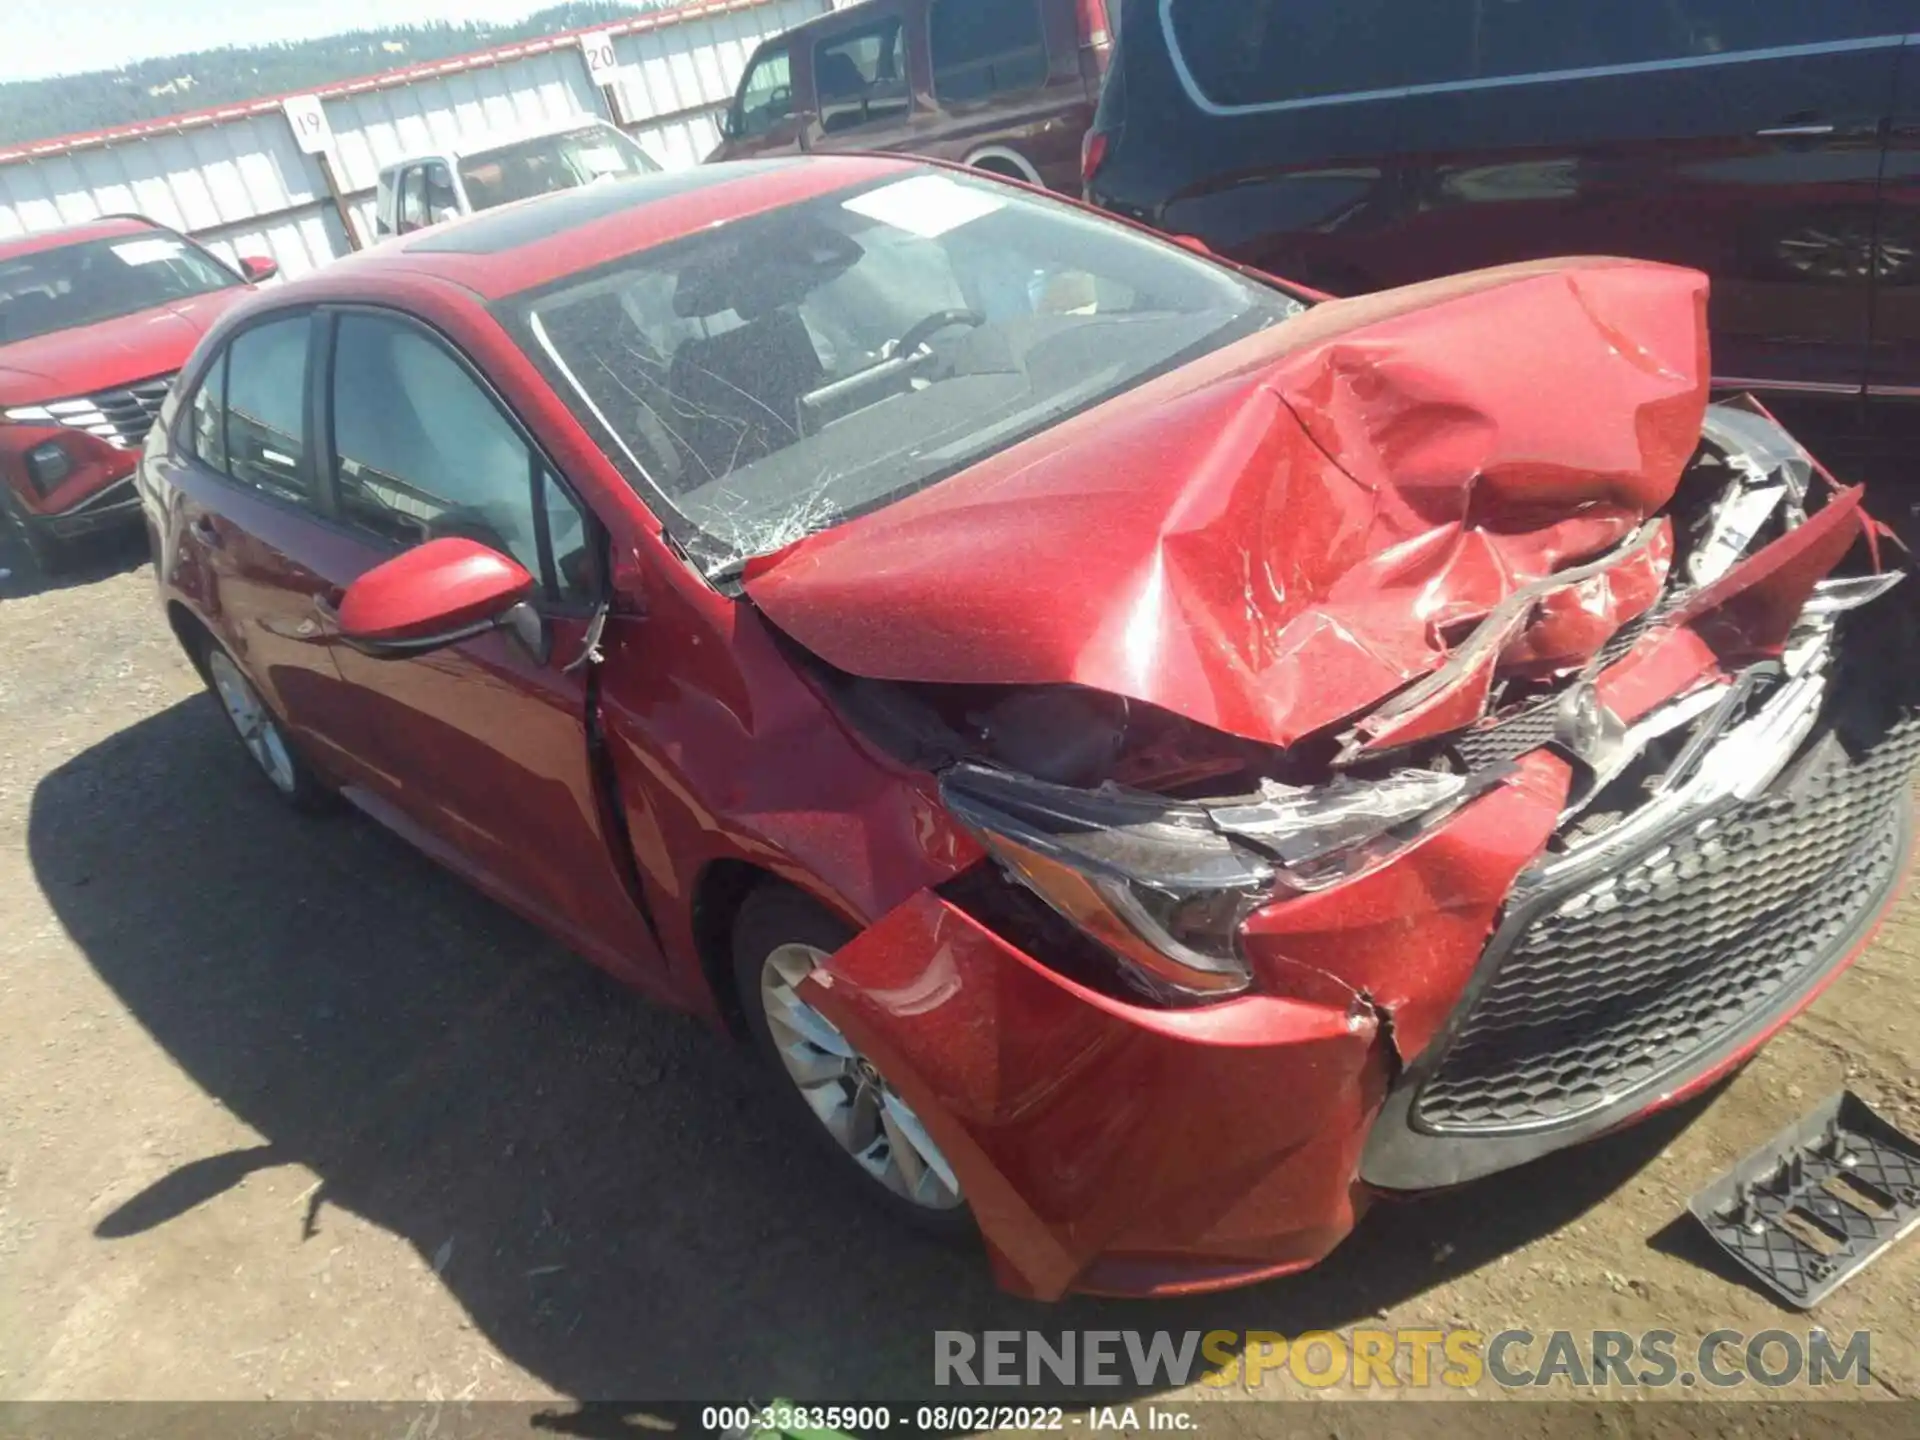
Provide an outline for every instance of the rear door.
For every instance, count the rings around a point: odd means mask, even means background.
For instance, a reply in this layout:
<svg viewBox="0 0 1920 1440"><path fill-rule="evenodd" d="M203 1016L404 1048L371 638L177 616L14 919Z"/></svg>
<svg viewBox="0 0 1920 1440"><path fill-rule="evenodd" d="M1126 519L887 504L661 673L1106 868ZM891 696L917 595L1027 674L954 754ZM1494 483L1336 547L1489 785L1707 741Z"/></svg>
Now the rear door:
<svg viewBox="0 0 1920 1440"><path fill-rule="evenodd" d="M1327 168L1307 181L1325 197L1350 173L1353 203L1344 210L1265 197L1277 219L1293 210L1312 219L1271 237L1256 262L1340 289L1376 288L1477 266L1566 253L1610 253L1693 265L1711 274L1716 376L1784 388L1857 392L1864 378L1870 296L1865 253L1877 202L1881 144L1908 5L1892 0L1421 0L1266 0L1233 9L1254 21L1186 25L1194 44L1182 48L1194 84L1265 114L1274 132L1343 114L1350 133L1377 136L1384 150L1358 154L1332 136ZM1169 0L1173 16L1204 10L1197 0Z"/></svg>
<svg viewBox="0 0 1920 1440"><path fill-rule="evenodd" d="M335 775L351 773L351 758L340 748L348 707L331 655L332 631L319 604L360 571L357 554L325 521L326 502L318 480L307 379L312 367L312 314L279 312L237 333L195 380L174 453L175 541L206 619L223 645L234 655L301 745Z"/></svg>
<svg viewBox="0 0 1920 1440"><path fill-rule="evenodd" d="M930 127L942 143L928 153L974 163L1060 190L1077 190L1081 141L1093 114L1089 75L1083 69L1079 13L1074 6L1043 0L927 0L925 19L934 111ZM1090 47L1085 63L1089 71L1103 62L1105 54Z"/></svg>
<svg viewBox="0 0 1920 1440"><path fill-rule="evenodd" d="M361 572L427 539L459 534L513 556L539 579L551 653L535 655L516 638L497 632L411 660L374 659L339 644L336 663L352 698L350 728L341 738L360 763L362 805L468 877L560 934L584 954L643 981L657 953L618 858L627 842L595 779L588 726L592 666L578 663L603 580L598 527L478 371L443 336L394 311L355 308L323 313L321 468Z"/></svg>
<svg viewBox="0 0 1920 1440"><path fill-rule="evenodd" d="M1716 379L1764 388L1856 392L1863 382L1871 303L1868 264L1886 119L1909 5L1890 0L1503 0L1479 7L1474 42L1479 84L1406 100L1402 133L1412 138L1419 171L1405 192L1398 230L1399 273L1561 253L1625 254L1695 266L1713 277L1710 311ZM1445 137L1430 149L1422 136Z"/></svg>

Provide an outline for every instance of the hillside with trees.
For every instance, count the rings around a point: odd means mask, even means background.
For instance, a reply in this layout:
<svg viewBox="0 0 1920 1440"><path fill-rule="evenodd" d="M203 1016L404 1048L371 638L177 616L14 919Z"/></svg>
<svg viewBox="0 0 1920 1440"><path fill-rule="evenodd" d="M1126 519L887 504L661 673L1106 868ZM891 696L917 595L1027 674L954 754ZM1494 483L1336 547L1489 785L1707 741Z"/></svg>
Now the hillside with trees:
<svg viewBox="0 0 1920 1440"><path fill-rule="evenodd" d="M264 46L225 48L140 61L122 68L47 79L0 83L0 145L106 128L264 96L288 93L561 31L629 17L639 11L675 7L681 0L566 0L510 24L473 22L397 26Z"/></svg>

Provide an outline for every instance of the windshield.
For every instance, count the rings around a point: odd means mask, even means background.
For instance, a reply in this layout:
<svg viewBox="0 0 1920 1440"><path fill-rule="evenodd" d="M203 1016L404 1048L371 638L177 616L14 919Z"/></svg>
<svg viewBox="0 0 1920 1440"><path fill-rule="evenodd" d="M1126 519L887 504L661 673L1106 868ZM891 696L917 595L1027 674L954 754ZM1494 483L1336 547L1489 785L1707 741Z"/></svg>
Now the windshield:
<svg viewBox="0 0 1920 1440"><path fill-rule="evenodd" d="M475 153L460 160L460 173L474 211L595 182L655 172L660 169L633 140L612 126L590 125L574 130Z"/></svg>
<svg viewBox="0 0 1920 1440"><path fill-rule="evenodd" d="M171 235L153 234L80 242L0 260L0 345L134 313L241 283L240 278L192 243Z"/></svg>
<svg viewBox="0 0 1920 1440"><path fill-rule="evenodd" d="M718 579L748 559L915 491L1170 368L1299 312L1300 303L1167 243L1005 185L925 170L908 178L830 195L721 226L521 299L510 321L586 426L607 438L609 450L709 577Z"/></svg>

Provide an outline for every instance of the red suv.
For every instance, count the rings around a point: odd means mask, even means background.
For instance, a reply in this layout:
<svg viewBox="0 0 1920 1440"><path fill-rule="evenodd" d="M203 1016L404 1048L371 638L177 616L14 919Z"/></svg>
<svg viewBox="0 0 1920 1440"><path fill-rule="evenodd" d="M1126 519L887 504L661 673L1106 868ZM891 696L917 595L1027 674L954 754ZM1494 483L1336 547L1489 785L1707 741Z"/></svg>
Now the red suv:
<svg viewBox="0 0 1920 1440"><path fill-rule="evenodd" d="M276 273L272 260L244 260L239 274L196 243L141 216L119 216L0 242L0 508L43 568L58 566L66 540L104 527L135 522L137 502L130 482L136 459L176 371L217 316L253 283Z"/></svg>
<svg viewBox="0 0 1920 1440"><path fill-rule="evenodd" d="M1545 261L1323 304L1114 219L956 167L844 156L718 165L525 201L398 240L235 307L197 349L149 444L139 477L166 616L266 780L303 808L341 796L636 987L752 1039L789 1111L872 1195L932 1228L982 1234L1002 1282L1027 1295L1203 1290L1307 1267L1339 1242L1374 1192L1434 1188L1522 1163L1671 1103L1737 1064L1844 969L1900 885L1910 847L1909 770L1920 747L1909 609L1862 507L1757 406L1709 402L1703 277L1625 260Z"/></svg>

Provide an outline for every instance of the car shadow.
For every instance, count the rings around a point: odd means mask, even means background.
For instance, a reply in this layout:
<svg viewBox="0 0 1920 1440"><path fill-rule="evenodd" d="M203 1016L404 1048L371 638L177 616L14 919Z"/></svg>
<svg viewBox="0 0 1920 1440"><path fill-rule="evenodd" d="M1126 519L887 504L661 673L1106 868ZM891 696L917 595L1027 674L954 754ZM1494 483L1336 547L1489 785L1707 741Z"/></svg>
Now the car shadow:
<svg viewBox="0 0 1920 1440"><path fill-rule="evenodd" d="M348 815L313 822L286 811L244 764L211 701L196 696L112 736L45 777L32 797L28 844L36 877L70 935L127 1008L198 1085L263 1137L261 1145L192 1160L121 1204L95 1226L102 1245L156 1229L268 1165L307 1166L319 1183L288 1223L307 1238L325 1235L332 1211L349 1210L407 1239L505 1356L563 1394L587 1400L773 1397L906 1400L930 1396L934 1330L1127 1328L1296 1332L1355 1323L1566 1224L1608 1195L1687 1124L1692 1108L1544 1163L1532 1176L1375 1208L1356 1235L1319 1268L1293 1279L1226 1294L1149 1303L1078 1299L1046 1308L999 1294L979 1253L948 1248L887 1223L804 1137L783 1130L750 1055L693 1020L653 1009L371 824Z"/></svg>
<svg viewBox="0 0 1920 1440"><path fill-rule="evenodd" d="M0 517L0 600L14 599L96 583L113 575L132 570L150 558L144 532L139 526L123 527L70 541L57 572L47 573L29 553L13 526Z"/></svg>

